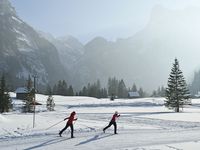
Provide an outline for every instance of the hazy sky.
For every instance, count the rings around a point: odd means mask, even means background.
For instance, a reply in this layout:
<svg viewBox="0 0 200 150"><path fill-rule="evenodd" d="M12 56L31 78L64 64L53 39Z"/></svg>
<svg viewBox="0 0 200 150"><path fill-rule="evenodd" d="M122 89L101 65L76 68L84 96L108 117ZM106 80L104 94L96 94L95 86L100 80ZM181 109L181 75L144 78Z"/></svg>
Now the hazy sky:
<svg viewBox="0 0 200 150"><path fill-rule="evenodd" d="M90 40L96 36L103 36L109 40L113 40L117 38L125 38L133 35L137 31L142 29L149 20L152 8L156 5L161 5L167 8L174 9L181 9L188 6L193 6L200 7L198 0L10 0L12 4L15 8L19 16L25 21L36 29L46 32L50 33L55 36L61 36L70 35L74 36L84 43Z"/></svg>

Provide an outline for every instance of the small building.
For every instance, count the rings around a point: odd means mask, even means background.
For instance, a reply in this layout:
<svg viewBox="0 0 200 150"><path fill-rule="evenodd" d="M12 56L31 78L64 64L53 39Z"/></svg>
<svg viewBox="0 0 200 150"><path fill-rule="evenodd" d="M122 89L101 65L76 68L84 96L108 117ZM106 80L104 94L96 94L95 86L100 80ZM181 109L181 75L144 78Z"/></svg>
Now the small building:
<svg viewBox="0 0 200 150"><path fill-rule="evenodd" d="M27 98L28 93L28 89L25 87L18 87L15 92L16 94L16 99L26 100L25 99Z"/></svg>
<svg viewBox="0 0 200 150"><path fill-rule="evenodd" d="M135 92L128 92L128 98L139 98L140 96L140 95L137 91Z"/></svg>

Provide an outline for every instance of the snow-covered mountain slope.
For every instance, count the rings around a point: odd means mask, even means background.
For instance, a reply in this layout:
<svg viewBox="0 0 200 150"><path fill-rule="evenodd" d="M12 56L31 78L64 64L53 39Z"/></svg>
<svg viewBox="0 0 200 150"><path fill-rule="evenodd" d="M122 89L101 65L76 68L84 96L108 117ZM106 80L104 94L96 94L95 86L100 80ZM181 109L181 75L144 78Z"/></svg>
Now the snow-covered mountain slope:
<svg viewBox="0 0 200 150"><path fill-rule="evenodd" d="M72 97L58 96L54 95L55 107L55 111L50 112L46 111L46 102L47 96L43 95L36 95L36 99L44 105L36 106L36 121L35 128L32 128L33 113L21 113L17 110L13 112L1 114L0 117L0 146L2 150L19 149L24 149L28 150L33 149L45 149L49 150L58 149L64 149L83 150L87 149L96 150L112 149L119 150L149 150L156 149L167 150L173 147L173 148L186 150L190 149L194 150L198 150L200 137L199 133L200 129L200 120L198 114L200 113L199 106L199 99L195 100L192 100L193 105L186 108L180 113L175 113L167 109L163 105L164 98L127 99L116 99L115 101L111 101L108 99L99 99L87 97ZM75 138L70 139L70 129L68 129L63 133L63 137L58 137L58 132L67 124L62 120L69 115L72 111L76 111L78 120L74 123L75 133L74 131ZM113 114L116 110L122 115L117 119L118 131L117 135L113 135L113 127L110 127L104 134L102 130L109 122ZM13 101L15 107L21 105L21 101L14 99ZM11 93L11 97L15 97L15 93ZM55 126L51 126L59 122L61 122Z"/></svg>
<svg viewBox="0 0 200 150"><path fill-rule="evenodd" d="M52 83L60 79L67 79L67 74L64 69L63 65L61 64L57 50L53 44L52 44L44 38L39 35L34 29L22 20L19 17L16 13L14 8L13 8L8 0L1 0L0 3L0 62L0 72L3 72L9 75L13 82L12 85L16 85L16 82L21 82L19 81L27 80L28 75L38 74L38 83L42 85L46 85L48 83ZM24 82L21 83L24 84Z"/></svg>
<svg viewBox="0 0 200 150"><path fill-rule="evenodd" d="M57 48L60 60L62 64L68 72L74 72L72 71L77 69L79 68L74 68L75 65L83 55L84 53L84 45L77 40L77 39L72 36L68 36L56 38L51 35L52 34L41 32L43 31L39 31L40 35L42 36L50 42Z"/></svg>

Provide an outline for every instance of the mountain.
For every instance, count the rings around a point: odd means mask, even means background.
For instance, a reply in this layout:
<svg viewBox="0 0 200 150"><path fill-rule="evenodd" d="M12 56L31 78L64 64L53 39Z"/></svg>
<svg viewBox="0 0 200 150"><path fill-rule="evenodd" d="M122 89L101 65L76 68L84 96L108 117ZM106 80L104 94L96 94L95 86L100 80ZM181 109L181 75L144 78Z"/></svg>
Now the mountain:
<svg viewBox="0 0 200 150"><path fill-rule="evenodd" d="M200 65L199 61L200 57L199 53L200 45L199 41L200 37L200 21L198 17L200 14L200 9L190 8L190 7L180 10L171 10L158 5L153 8L148 24L140 31L139 31L133 36L126 39L119 39L115 42L111 42L101 37L97 37L85 45L85 53L74 68L79 68L74 73L73 77L77 79L80 83L85 84L90 81L94 81L100 78L105 84L109 76L115 76L118 78L124 78L126 85L130 86L134 83L142 87L146 90L151 91L162 85L166 85L171 66L176 56L180 63L180 68L189 81L191 75Z"/></svg>
<svg viewBox="0 0 200 150"><path fill-rule="evenodd" d="M58 52L54 45L44 38L39 35L34 29L18 17L14 8L13 8L8 0L1 0L0 3L0 71L8 75L10 80L11 78L14 85L23 85L27 79L29 75L37 74L38 78L37 79L37 83L45 87L47 83L54 83L61 79L65 79L68 77L62 64L60 61Z"/></svg>
<svg viewBox="0 0 200 150"><path fill-rule="evenodd" d="M109 77L115 77L119 79L123 78L126 85L130 87L135 82L137 86L141 86L144 90L151 91L162 85L166 85L171 66L176 57L180 62L180 66L183 73L188 78L200 65L199 61L200 57L199 53L200 45L199 41L200 37L200 21L198 17L200 14L200 10L190 7L180 10L173 10L167 9L161 6L155 6L152 11L148 24L141 30L131 37L124 39L119 39L115 41L109 41L102 37L97 37L90 41L84 45L72 36L68 36L60 38L56 38L48 34L34 30L33 28L18 17L15 10L8 0L0 0L0 72L7 73L7 76L14 85L24 84L29 75L38 74L38 83L43 86L49 83L53 84L59 80L65 79L68 84L72 84L75 89L80 89L84 86L100 79L103 86L105 86Z"/></svg>
<svg viewBox="0 0 200 150"><path fill-rule="evenodd" d="M70 72L74 70L74 66L77 62L83 55L85 51L84 46L83 44L78 41L75 37L68 35L70 36L67 36L56 38L50 34L49 33L45 33L41 31L39 31L40 35L42 36L54 45L57 49L59 56L59 58L62 64L67 72Z"/></svg>

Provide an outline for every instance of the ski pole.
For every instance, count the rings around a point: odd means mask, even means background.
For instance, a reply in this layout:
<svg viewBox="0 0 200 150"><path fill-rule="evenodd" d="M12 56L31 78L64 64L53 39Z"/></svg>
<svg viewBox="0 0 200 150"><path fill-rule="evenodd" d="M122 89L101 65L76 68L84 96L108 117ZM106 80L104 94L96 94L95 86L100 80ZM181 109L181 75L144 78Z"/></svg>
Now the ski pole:
<svg viewBox="0 0 200 150"><path fill-rule="evenodd" d="M65 120L62 120L60 121L55 124L54 124L51 126L45 129L47 130L55 126L64 121Z"/></svg>

